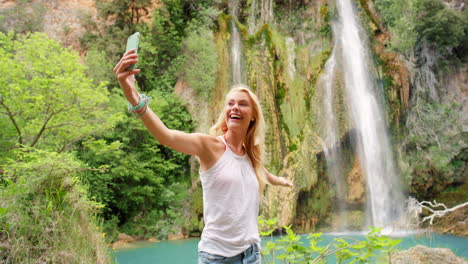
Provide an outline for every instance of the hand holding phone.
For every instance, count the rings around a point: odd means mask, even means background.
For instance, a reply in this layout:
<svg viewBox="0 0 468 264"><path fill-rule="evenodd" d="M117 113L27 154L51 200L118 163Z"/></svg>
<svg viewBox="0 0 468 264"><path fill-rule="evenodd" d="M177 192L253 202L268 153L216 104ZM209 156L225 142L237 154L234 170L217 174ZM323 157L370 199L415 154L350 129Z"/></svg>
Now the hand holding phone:
<svg viewBox="0 0 468 264"><path fill-rule="evenodd" d="M137 32L132 35L128 37L127 42L126 49L125 53L126 53L132 49L134 49L136 54L138 54L139 41L140 37L140 33L138 32ZM127 72L128 70L132 70L135 68L135 64L133 64L126 68Z"/></svg>

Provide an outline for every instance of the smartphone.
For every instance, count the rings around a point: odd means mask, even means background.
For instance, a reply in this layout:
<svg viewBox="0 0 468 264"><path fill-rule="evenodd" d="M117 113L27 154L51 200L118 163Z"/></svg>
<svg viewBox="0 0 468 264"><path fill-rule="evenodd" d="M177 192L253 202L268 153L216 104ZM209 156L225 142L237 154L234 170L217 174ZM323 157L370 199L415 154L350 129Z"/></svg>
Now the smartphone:
<svg viewBox="0 0 468 264"><path fill-rule="evenodd" d="M137 32L129 36L127 40L126 51L127 52L133 48L138 55L139 40L140 38L140 33L138 32ZM125 69L128 70L132 70L135 68L135 64L132 64Z"/></svg>

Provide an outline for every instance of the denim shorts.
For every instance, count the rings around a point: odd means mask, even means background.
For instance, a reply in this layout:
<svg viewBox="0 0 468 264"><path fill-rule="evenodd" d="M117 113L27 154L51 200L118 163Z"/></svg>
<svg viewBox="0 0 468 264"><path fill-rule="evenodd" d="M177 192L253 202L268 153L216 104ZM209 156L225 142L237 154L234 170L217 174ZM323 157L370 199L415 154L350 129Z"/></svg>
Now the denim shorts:
<svg viewBox="0 0 468 264"><path fill-rule="evenodd" d="M261 258L260 249L257 244L253 244L247 249L241 253L232 257L225 257L217 255L212 254L202 251L198 253L198 264L261 264Z"/></svg>

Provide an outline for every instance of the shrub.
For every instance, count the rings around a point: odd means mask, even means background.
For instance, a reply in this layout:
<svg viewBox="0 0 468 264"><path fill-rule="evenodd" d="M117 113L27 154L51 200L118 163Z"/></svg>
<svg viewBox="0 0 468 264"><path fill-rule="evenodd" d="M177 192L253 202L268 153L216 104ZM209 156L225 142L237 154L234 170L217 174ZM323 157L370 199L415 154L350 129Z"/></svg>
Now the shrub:
<svg viewBox="0 0 468 264"><path fill-rule="evenodd" d="M12 160L3 166L5 183L0 189L0 262L5 263L111 263L111 258L104 240L105 235L99 229L98 223L94 216L100 205L87 199L87 195L81 184L78 176L81 168L85 167L70 154L61 154L29 148L16 151L17 160Z"/></svg>
<svg viewBox="0 0 468 264"><path fill-rule="evenodd" d="M180 75L196 92L200 96L205 99L209 99L215 86L216 77L217 55L213 34L211 30L205 27L202 27L195 31L190 32L184 42L184 58Z"/></svg>
<svg viewBox="0 0 468 264"><path fill-rule="evenodd" d="M106 221L111 220L115 223L107 227L124 228L129 235L148 236L157 235L159 228L158 223L166 219L170 224L175 223L171 217L170 210L179 206L181 200L185 198L187 186L190 180L190 171L188 161L188 156L159 144L142 123L132 116L125 119L116 126L114 130L82 142L80 147L76 154L78 158L95 170L83 173L83 180L89 188L90 197L104 205L101 214ZM189 132L193 129L190 116L175 95L164 92L154 91L147 94L152 97L151 107L169 128ZM120 111L125 111L125 102L121 95L115 94ZM109 229L109 233L117 232Z"/></svg>
<svg viewBox="0 0 468 264"><path fill-rule="evenodd" d="M406 130L402 137L402 148L404 157L410 166L405 170L408 180L411 185L411 192L419 198L428 199L432 197L449 185L460 180L455 178L457 155L462 152L463 146L460 142L462 141L460 111L457 105L452 105L432 103L421 100L413 107L413 111L408 116L406 122Z"/></svg>
<svg viewBox="0 0 468 264"><path fill-rule="evenodd" d="M286 231L286 235L281 237L276 240L270 239L262 249L265 263L270 264L274 264L276 260L281 260L285 263L307 263L311 264L326 263L327 258L332 255L336 256L336 263L348 263L344 261L367 263L375 259L377 253L389 255L402 240L394 240L380 234L380 228L372 228L364 241L345 237L335 238L334 241L326 245L320 245L322 233L315 233L307 235L308 245L304 246L300 236L299 236L292 231L291 226L283 226ZM259 225L266 225L267 231L259 233L263 236L271 236L274 230L270 228L276 225L276 219L265 220L259 217Z"/></svg>
<svg viewBox="0 0 468 264"><path fill-rule="evenodd" d="M0 11L0 31L6 33L10 31L20 33L24 33L41 31L43 27L44 20L44 16L47 10L45 6L41 3L36 2L31 4L29 0L19 0L14 7Z"/></svg>

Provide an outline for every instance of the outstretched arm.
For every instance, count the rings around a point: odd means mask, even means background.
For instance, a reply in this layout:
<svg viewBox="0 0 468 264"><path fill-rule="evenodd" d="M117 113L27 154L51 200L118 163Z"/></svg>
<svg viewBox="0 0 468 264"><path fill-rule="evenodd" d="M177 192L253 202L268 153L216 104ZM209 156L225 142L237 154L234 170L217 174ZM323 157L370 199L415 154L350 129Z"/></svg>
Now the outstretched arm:
<svg viewBox="0 0 468 264"><path fill-rule="evenodd" d="M265 168L265 174L267 179L270 184L275 185L287 187L293 187L293 184L285 178L283 177L279 177L272 174Z"/></svg>
<svg viewBox="0 0 468 264"><path fill-rule="evenodd" d="M208 145L212 144L216 142L211 136L199 133L187 133L180 131L167 128L155 113L148 107L141 117L144 124L151 133L158 141L161 144L180 152L191 155L203 156L207 151ZM140 97L135 87L135 79L134 75L139 73L140 69L126 70L129 65L138 63L138 56L133 49L124 54L113 70L115 73L125 96L131 105L135 106L139 103Z"/></svg>

